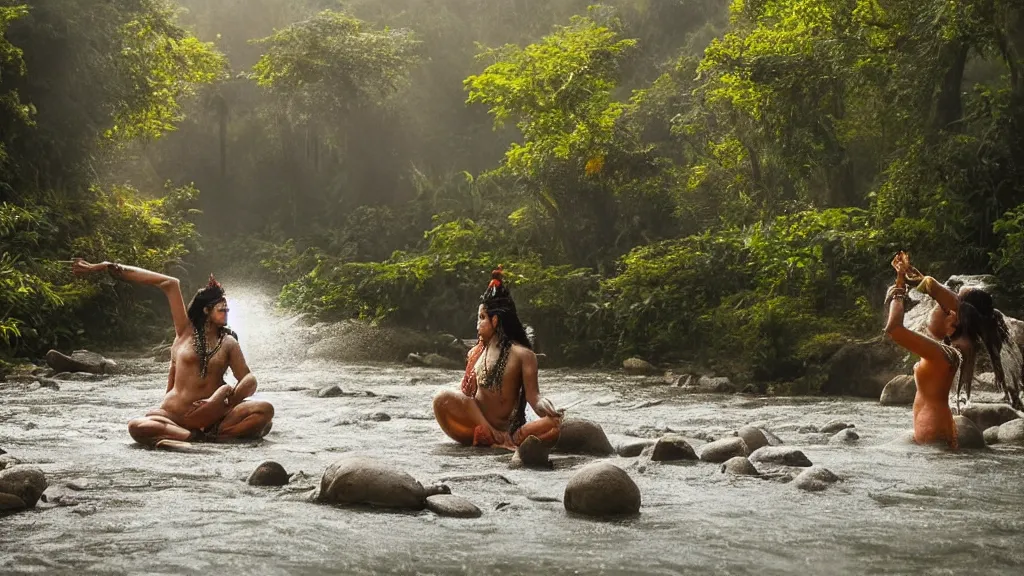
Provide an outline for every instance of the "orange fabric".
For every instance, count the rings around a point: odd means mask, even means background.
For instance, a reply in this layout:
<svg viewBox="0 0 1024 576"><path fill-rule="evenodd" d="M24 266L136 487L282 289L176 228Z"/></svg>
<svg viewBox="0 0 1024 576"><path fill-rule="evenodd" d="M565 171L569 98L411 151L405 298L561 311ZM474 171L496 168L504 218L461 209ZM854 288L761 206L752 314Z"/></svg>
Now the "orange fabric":
<svg viewBox="0 0 1024 576"><path fill-rule="evenodd" d="M461 384L462 392L469 397L475 397L477 390L477 377L475 371L475 366L478 360L484 351L484 347L482 342L478 342L476 346L470 351L465 372Z"/></svg>
<svg viewBox="0 0 1024 576"><path fill-rule="evenodd" d="M481 425L474 428L473 441L473 446L481 446L485 447L495 445L495 440L489 428L485 426Z"/></svg>

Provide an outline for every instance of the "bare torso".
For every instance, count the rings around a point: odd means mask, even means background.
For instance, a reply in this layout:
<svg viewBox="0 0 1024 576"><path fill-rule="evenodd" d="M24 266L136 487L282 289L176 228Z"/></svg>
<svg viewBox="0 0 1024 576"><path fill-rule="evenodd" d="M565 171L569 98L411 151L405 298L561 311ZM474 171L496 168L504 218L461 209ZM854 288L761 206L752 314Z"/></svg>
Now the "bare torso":
<svg viewBox="0 0 1024 576"><path fill-rule="evenodd" d="M483 385L487 373L496 367L500 353L496 343L492 343L477 361L475 368L478 386L475 397L486 419L492 426L500 430L507 430L518 405L523 385L522 368L524 355L534 355L532 351L518 344L512 345L500 387L487 389Z"/></svg>
<svg viewBox="0 0 1024 576"><path fill-rule="evenodd" d="M917 390L913 406L915 440L919 443L945 442L954 443L956 434L948 398L955 374L955 368L948 363L923 359L914 365L914 373Z"/></svg>
<svg viewBox="0 0 1024 576"><path fill-rule="evenodd" d="M193 347L193 335L189 334L175 340L171 350L171 366L169 375L167 392L160 405L161 409L177 417L183 417L193 409L193 404L197 401L208 398L224 383L224 377L229 367L231 355L237 352L239 345L236 339L228 334L224 336L220 348L208 361L206 378L200 377L200 359ZM210 347L216 346L216 342L209 342Z"/></svg>

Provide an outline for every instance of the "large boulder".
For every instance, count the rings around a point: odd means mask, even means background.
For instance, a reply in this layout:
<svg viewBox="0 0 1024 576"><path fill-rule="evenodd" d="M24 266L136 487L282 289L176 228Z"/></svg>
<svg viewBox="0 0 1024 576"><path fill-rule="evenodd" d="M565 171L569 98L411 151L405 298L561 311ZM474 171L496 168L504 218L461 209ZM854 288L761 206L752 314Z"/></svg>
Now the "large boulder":
<svg viewBox="0 0 1024 576"><path fill-rule="evenodd" d="M1010 406L1006 404L977 403L966 408L962 411L962 415L973 422L978 429L985 430L994 426L999 426L1011 420L1019 419L1020 415Z"/></svg>
<svg viewBox="0 0 1024 576"><path fill-rule="evenodd" d="M600 425L594 422L583 419L567 419L562 421L559 431L559 437L553 449L554 452L604 456L614 454L614 449Z"/></svg>
<svg viewBox="0 0 1024 576"><path fill-rule="evenodd" d="M563 505L568 512L598 517L605 517L637 514L641 506L641 494L636 484L624 470L607 462L594 462L584 467L573 475L568 482L564 492Z"/></svg>
<svg viewBox="0 0 1024 576"><path fill-rule="evenodd" d="M642 359L636 357L627 359L623 363L623 369L630 374L641 375L654 374L658 373L658 369L650 363Z"/></svg>
<svg viewBox="0 0 1024 576"><path fill-rule="evenodd" d="M351 456L340 459L329 466L324 472L316 498L319 502L337 505L367 505L376 507L415 510L425 509L427 497L436 494L446 494L451 491L446 486L440 485L426 488L408 474L391 466L369 458Z"/></svg>
<svg viewBox="0 0 1024 576"><path fill-rule="evenodd" d="M899 375L894 377L886 384L879 397L879 402L881 405L894 406L903 406L912 405L916 395L916 383L912 375Z"/></svg>
<svg viewBox="0 0 1024 576"><path fill-rule="evenodd" d="M999 426L997 436L999 444L1007 444L1020 446L1024 446L1024 419L1016 419L1005 423Z"/></svg>
<svg viewBox="0 0 1024 576"><path fill-rule="evenodd" d="M48 486L45 476L42 471L33 467L21 465L14 465L0 471L0 511L6 510L10 511L34 507Z"/></svg>
<svg viewBox="0 0 1024 576"><path fill-rule="evenodd" d="M862 342L848 342L843 344L820 365L820 389L823 394L837 396L851 396L869 398L878 398L889 380L898 373L897 366L902 355L893 344L882 337Z"/></svg>
<svg viewBox="0 0 1024 576"><path fill-rule="evenodd" d="M117 371L117 364L112 360L103 357L102 355L84 350L75 350L70 357L56 350L49 350L46 355L46 362L56 373L67 372L84 372L94 374L111 374Z"/></svg>
<svg viewBox="0 0 1024 576"><path fill-rule="evenodd" d="M400 362L406 360L410 354L426 354L433 353L448 357L455 361L465 361L465 352L460 358L456 357L459 353L451 345L448 336L428 334L404 328L383 326L372 326L366 323L357 321L346 321L340 323L316 326L311 331L316 340L309 345L306 353L309 358L320 358L345 362Z"/></svg>
<svg viewBox="0 0 1024 576"><path fill-rule="evenodd" d="M982 449L987 448L983 433L976 427L972 421L963 416L958 415L954 417L957 430L957 439L959 449Z"/></svg>

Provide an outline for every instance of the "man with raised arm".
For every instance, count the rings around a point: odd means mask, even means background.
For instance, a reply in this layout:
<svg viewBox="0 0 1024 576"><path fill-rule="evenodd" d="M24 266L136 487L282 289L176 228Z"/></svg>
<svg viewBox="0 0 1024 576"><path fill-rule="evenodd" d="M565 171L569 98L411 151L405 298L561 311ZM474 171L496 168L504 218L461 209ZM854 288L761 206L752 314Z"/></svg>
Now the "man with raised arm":
<svg viewBox="0 0 1024 576"><path fill-rule="evenodd" d="M260 438L270 431L274 412L273 406L265 401L247 400L256 390L257 383L246 362L237 340L237 335L227 327L228 308L223 287L210 276L209 284L197 291L186 310L178 279L140 268L108 262L93 264L76 258L72 264L74 274L79 276L106 271L114 278L159 287L168 299L175 329L175 337L171 350L171 363L165 396L159 407L149 410L145 416L131 420L128 424L129 435L141 444L158 448L179 448L187 446L187 442L200 440L215 441ZM233 387L224 382L224 376L229 367L238 383Z"/></svg>

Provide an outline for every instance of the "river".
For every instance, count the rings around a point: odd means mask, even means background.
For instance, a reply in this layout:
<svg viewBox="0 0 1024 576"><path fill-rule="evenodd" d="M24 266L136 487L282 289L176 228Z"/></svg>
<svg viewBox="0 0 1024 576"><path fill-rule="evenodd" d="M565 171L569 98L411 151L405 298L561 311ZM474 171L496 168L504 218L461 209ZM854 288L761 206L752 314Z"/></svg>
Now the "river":
<svg viewBox="0 0 1024 576"><path fill-rule="evenodd" d="M823 492L804 492L785 482L722 475L711 463L638 465L638 458L609 458L630 473L642 491L643 505L639 517L612 523L567 516L560 501L566 482L584 457L563 458L553 471L509 470L510 454L461 448L447 439L431 419L430 398L439 387L458 385L459 372L391 365L355 365L305 359L308 327L273 309L271 298L259 290L234 289L230 295L231 323L261 384L258 396L276 406L273 432L257 445L203 445L197 453L167 453L136 447L126 433L126 421L159 402L166 380L166 366L148 359L133 359L131 373L100 381L62 381L60 391L12 385L0 389L0 448L46 472L50 487L46 495L77 501L73 506L40 503L36 509L0 518L0 571L4 574L237 574L565 574L1021 574L1024 567L1024 450L998 446L983 452L952 454L905 443L911 420L910 407L882 407L877 402L842 398L783 398L693 395L613 372L541 369L541 389L559 405L575 404L569 414L600 422L614 444L634 436L656 437L667 428L691 437L720 436L748 423L759 423L843 479ZM358 453L394 463L425 484L456 476L471 476L447 481L454 494L468 498L485 512L479 519L448 519L426 512L410 514L338 509L304 500L326 466L343 453ZM272 459L297 475L286 488L253 488L244 481L259 462ZM824 444L808 429L838 418L855 424L861 440L853 446ZM317 398L314 391L329 385L374 395ZM371 416L380 411L391 416L386 422Z"/></svg>

